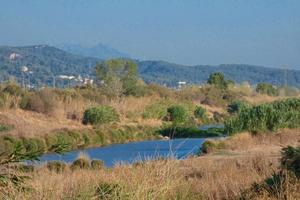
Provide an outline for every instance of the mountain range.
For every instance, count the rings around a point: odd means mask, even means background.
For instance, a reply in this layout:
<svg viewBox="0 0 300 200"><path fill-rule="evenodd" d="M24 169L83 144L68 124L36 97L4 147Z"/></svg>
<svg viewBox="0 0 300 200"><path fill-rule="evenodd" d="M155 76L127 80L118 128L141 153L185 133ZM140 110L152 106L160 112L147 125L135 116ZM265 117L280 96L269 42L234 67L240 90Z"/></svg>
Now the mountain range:
<svg viewBox="0 0 300 200"><path fill-rule="evenodd" d="M30 80L30 83L34 85L52 85L54 77L61 75L86 77L93 78L95 77L94 67L97 62L102 62L107 55L100 55L96 56L98 51L93 52L91 49L84 53L79 51L67 50L69 51L46 45L34 45L30 46L13 47L11 46L0 46L0 82L2 82L15 77L18 82L22 81L22 77L21 67L26 65L31 73L25 73L26 80ZM290 86L300 87L300 70L288 70L241 64L230 64L213 66L205 65L188 66L170 63L163 61L144 61L136 60L138 67L139 73L143 80L148 83L153 82L165 85L172 87L176 86L178 81L184 81L190 84L199 84L204 83L212 72L223 72L227 78L231 79L239 83L246 81L251 84L255 84L265 82L277 85L284 85L286 78ZM59 79L57 84L62 86L66 84L65 80L59 84ZM120 54L120 57L127 57L126 54Z"/></svg>
<svg viewBox="0 0 300 200"><path fill-rule="evenodd" d="M84 46L76 44L67 44L57 45L57 48L59 48L67 52L77 55L85 56L90 57L94 57L96 58L103 59L122 58L130 58L129 54L123 53L116 49L106 45L100 43L94 46Z"/></svg>

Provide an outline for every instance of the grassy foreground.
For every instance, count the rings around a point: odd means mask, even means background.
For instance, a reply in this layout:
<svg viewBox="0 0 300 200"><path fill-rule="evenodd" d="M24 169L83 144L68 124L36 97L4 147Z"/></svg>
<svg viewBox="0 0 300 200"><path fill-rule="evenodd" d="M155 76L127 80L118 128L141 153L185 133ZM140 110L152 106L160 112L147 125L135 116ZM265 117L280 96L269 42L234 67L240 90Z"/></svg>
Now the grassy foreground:
<svg viewBox="0 0 300 200"><path fill-rule="evenodd" d="M3 195L8 195L13 199L209 199L213 200L224 199L280 199L284 196L291 200L299 198L299 191L300 183L298 179L294 183L287 181L282 183L281 187L272 192L266 190L261 186L261 192L253 191L252 187L254 183L259 185L276 173L280 173L280 160L282 147L287 145L296 146L300 144L300 129L291 130L287 129L280 131L276 134L259 135L255 136L245 133L233 136L223 142L222 148L214 149L204 156L196 157L192 157L185 160L164 160L150 161L134 165L119 166L109 169L102 168L98 169L83 169L73 170L67 167L63 172L57 172L51 171L45 166L37 169L29 174L32 178L27 180L26 184L30 189L24 189L18 190L12 187L9 191L1 191Z"/></svg>

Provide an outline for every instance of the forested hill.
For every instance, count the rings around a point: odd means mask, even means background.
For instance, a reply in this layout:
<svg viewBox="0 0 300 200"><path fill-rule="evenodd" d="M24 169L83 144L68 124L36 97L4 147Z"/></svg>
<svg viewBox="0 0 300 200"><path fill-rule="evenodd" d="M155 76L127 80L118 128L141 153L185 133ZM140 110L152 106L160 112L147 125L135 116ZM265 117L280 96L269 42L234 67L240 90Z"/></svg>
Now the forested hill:
<svg viewBox="0 0 300 200"><path fill-rule="evenodd" d="M16 47L4 46L0 46L0 81L4 81L13 75L20 82L22 75L20 70L21 66L27 66L32 73L31 78L32 84L36 84L40 85L45 84L51 84L53 75L70 75L76 76L80 75L85 76L89 76L93 73L95 64L101 59L76 55L71 54L57 48L46 45L35 45L33 46Z"/></svg>
<svg viewBox="0 0 300 200"><path fill-rule="evenodd" d="M16 77L20 83L22 79L21 66L27 66L32 73L28 79L30 78L31 84L38 85L46 84L51 85L53 76L63 75L89 77L94 77L94 67L97 62L101 62L100 58L87 57L68 53L60 49L46 45L33 45L35 46L16 47L4 46L0 46L0 82L7 80L12 77ZM262 82L266 82L278 85L282 85L286 76L290 86L295 86L300 87L300 70L288 70L286 74L284 70L280 69L260 67L259 66L241 65L229 64L231 65L208 66L204 65L194 66L187 66L174 64L162 61L136 61L139 67L139 73L146 83L154 82L171 86L176 86L178 81L185 81L190 84L195 84L204 83L207 79L210 73L218 71L224 73L226 77L240 83L246 80L252 84L256 84Z"/></svg>
<svg viewBox="0 0 300 200"><path fill-rule="evenodd" d="M286 78L288 85L293 86L300 87L300 70L288 70L249 65L239 64L230 64L214 66L203 65L191 66L187 66L174 64L162 61L140 61L139 64L139 71L143 78L147 82L156 82L161 84L172 85L176 85L178 81L185 81L189 83L204 83L212 72L223 72L227 78L231 79L239 83L246 81L252 84L256 84L262 82L271 83L275 85L283 85Z"/></svg>

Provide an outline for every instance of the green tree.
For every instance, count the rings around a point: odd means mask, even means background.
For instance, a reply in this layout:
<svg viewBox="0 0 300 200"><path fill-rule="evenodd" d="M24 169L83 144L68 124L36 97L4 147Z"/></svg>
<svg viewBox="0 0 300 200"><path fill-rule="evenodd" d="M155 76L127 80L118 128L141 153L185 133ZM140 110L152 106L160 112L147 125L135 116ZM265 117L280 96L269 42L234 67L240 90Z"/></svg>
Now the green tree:
<svg viewBox="0 0 300 200"><path fill-rule="evenodd" d="M97 77L99 81L100 85L104 90L107 95L111 97L120 97L123 95L136 95L139 90L141 86L139 83L139 79L137 69L137 65L132 60L122 59L111 59L97 64L95 68Z"/></svg>
<svg viewBox="0 0 300 200"><path fill-rule="evenodd" d="M168 120L172 121L173 125L178 126L176 125L184 124L186 121L187 123L188 115L187 111L183 106L177 105L176 105L169 107L167 110L167 116Z"/></svg>
<svg viewBox="0 0 300 200"><path fill-rule="evenodd" d="M207 81L208 84L213 85L219 88L223 89L227 89L229 85L229 84L233 84L235 83L231 80L226 80L224 74L220 72L216 72L211 74L210 75Z"/></svg>
<svg viewBox="0 0 300 200"><path fill-rule="evenodd" d="M266 83L259 83L258 85L257 83L256 92L257 92L261 94L266 94L270 96L276 96L278 95L278 91L277 90L273 85Z"/></svg>

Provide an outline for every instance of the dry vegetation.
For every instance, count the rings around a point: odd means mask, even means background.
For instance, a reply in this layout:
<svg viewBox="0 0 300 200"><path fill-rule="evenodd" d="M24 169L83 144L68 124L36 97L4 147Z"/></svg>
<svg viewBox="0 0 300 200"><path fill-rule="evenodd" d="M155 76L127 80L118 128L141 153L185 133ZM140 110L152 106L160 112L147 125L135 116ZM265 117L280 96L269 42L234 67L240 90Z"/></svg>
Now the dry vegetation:
<svg viewBox="0 0 300 200"><path fill-rule="evenodd" d="M253 136L246 133L238 135L224 141L224 148L213 153L198 157L193 157L180 161L171 159L167 160L147 161L149 162L132 165L118 166L111 169L101 169L97 170L85 169L73 171L69 169L61 173L50 172L46 167L42 167L33 173L33 178L27 181L27 185L34 189L28 192L12 191L13 196L18 199L138 199L207 199L211 200L232 199L238 198L241 193L250 188L253 183L259 183L263 181L274 173L279 171L279 162L281 147L289 145L300 145L300 129L297 130L283 130L276 134ZM289 200L299 197L299 192L297 192L300 186L299 182L293 185L288 185ZM277 199L266 195L257 197L257 199Z"/></svg>
<svg viewBox="0 0 300 200"><path fill-rule="evenodd" d="M300 144L300 129L289 130L285 129L276 134L269 134L251 135L247 133L238 134L224 141L212 141L218 148L212 148L207 155L180 160L173 159L152 161L131 165L119 166L109 169L82 169L72 170L70 166L60 173L48 170L47 166L42 166L33 172L27 173L31 178L25 181L27 188L18 189L13 187L0 188L0 198L9 199L120 199L207 199L211 200L232 199L238 198L241 193L250 188L253 183L260 183L278 171L281 148L290 145L295 146ZM208 111L208 115L211 119L215 113L222 114L226 113L226 106L235 99L243 98L253 104L277 100L284 97L271 97L257 94L247 85L236 86L225 92L210 86L184 88L181 92L155 85L149 85L147 95L140 97L125 96L121 98L110 99L104 96L95 88L85 90L73 89L53 91L49 90L45 92L38 93L22 108L22 100L28 102L22 95L3 93L0 115L0 124L13 125L14 128L5 133L21 137L34 137L38 138L61 129L80 130L87 127L81 124L84 111L91 106L100 105L110 105L120 114L120 121L107 128L114 130L125 125L138 126L160 127L162 123L161 116L149 118L144 117L145 110L154 112L151 105L160 107L165 110L169 105L179 104L188 109L200 105ZM290 197L285 199L294 199L298 197L299 181L293 185L289 185ZM131 141L137 138L126 138L128 132L116 132L125 140L114 140L108 136L112 143L123 141ZM266 195L256 198L267 199L277 199ZM144 139L137 136L139 140ZM154 116L151 112L149 116Z"/></svg>

